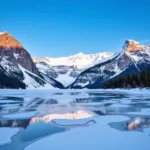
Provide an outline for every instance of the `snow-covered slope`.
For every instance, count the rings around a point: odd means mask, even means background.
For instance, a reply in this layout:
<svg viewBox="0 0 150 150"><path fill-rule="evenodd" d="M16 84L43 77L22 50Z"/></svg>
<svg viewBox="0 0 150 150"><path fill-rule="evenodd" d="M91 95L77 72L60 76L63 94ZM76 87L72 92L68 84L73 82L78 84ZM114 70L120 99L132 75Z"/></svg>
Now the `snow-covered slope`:
<svg viewBox="0 0 150 150"><path fill-rule="evenodd" d="M67 86L71 84L81 72L90 67L95 65L96 64L109 57L113 54L109 52L102 52L104 53L92 54L87 54L79 53L75 55L66 57L55 58L51 58L47 57L43 59L41 59L34 57L32 58L40 72L55 79L60 82L65 86Z"/></svg>
<svg viewBox="0 0 150 150"><path fill-rule="evenodd" d="M61 84L54 80L50 80L52 79L50 77L49 80L45 80L45 78L39 71L32 60L30 55L24 48L19 41L18 41L8 33L6 32L2 32L4 33L0 33L0 88L46 88L63 87Z"/></svg>
<svg viewBox="0 0 150 150"><path fill-rule="evenodd" d="M102 52L104 53L92 54L86 54L80 53L70 56L66 57L52 58L46 57L43 59L35 58L33 57L34 62L46 62L46 63L51 65L54 66L61 66L59 65L68 66L73 66L79 69L83 69L89 65L93 64L91 63L96 63L101 60L106 58L112 55L112 53L108 52Z"/></svg>
<svg viewBox="0 0 150 150"><path fill-rule="evenodd" d="M144 46L137 42L133 40L127 40L119 53L114 54L113 56L90 68L84 71L79 75L75 81L70 87L71 88L85 88L83 87L92 88L100 88L104 86L102 85L110 79L119 77L120 75L131 74L139 74L141 70L143 70L147 68L150 68L150 47L148 46Z"/></svg>

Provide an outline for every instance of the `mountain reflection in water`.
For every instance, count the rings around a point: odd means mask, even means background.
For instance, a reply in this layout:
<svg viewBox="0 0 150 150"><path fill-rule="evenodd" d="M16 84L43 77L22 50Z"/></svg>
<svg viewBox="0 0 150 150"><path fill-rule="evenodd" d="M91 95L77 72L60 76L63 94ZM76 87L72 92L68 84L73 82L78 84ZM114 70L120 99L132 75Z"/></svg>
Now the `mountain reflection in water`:
<svg viewBox="0 0 150 150"><path fill-rule="evenodd" d="M124 131L141 131L145 128L149 128L150 126L150 118L148 117L134 117L130 119L131 120L121 122L117 122L109 123L109 126L117 130Z"/></svg>
<svg viewBox="0 0 150 150"><path fill-rule="evenodd" d="M150 118L134 118L136 119L132 119L128 124L128 130L135 130L139 128L145 128L150 127Z"/></svg>
<svg viewBox="0 0 150 150"><path fill-rule="evenodd" d="M74 123L73 119L74 120L81 119L92 117L92 114L90 114L84 111L77 111L75 112L63 114L51 114L39 117L37 117L29 119L10 120L1 120L0 123L0 127L8 127L15 128L17 127L25 129L20 133L22 141L32 141L40 138L46 136L59 132L60 132L71 129L71 128L88 126L93 124L96 122L93 120L86 120L83 122L81 124L79 120L79 123ZM58 123L56 119L63 119L67 122L66 118L67 119L72 120L72 124L68 125L62 125Z"/></svg>
<svg viewBox="0 0 150 150"><path fill-rule="evenodd" d="M31 143L36 141L44 137L52 135L58 133L64 132L69 130L73 128L86 127L96 123L94 120L88 119L88 118L84 120L83 118L89 117L87 113L80 111L78 112L69 113L65 114L51 114L44 116L37 117L28 119L10 120L1 120L0 123L0 127L6 127L17 128L15 127L21 128L20 132L15 135L12 140L12 142L7 144L1 148L0 149L3 150L13 150L13 148L16 149L16 144L18 145L17 149L23 149L28 145ZM69 120L62 120L63 122L61 125L61 121L58 120L63 118L64 119L72 118L70 119L72 119L71 123ZM79 115L78 117L74 117L77 115ZM79 118L81 119L79 120L75 120Z"/></svg>
<svg viewBox="0 0 150 150"><path fill-rule="evenodd" d="M123 132L127 132L133 134L132 130L137 131L145 131L142 129L150 127L150 115L149 111L150 105L150 100L149 95L147 96L142 94L140 95L131 95L126 93L120 92L108 92L94 91L90 91L67 92L43 91L22 91L21 95L20 92L16 91L12 93L5 92L1 93L0 98L0 127L3 131L3 127L14 128L18 128L21 130L12 137L11 142L0 146L0 150L23 150L29 145L43 138L46 139L47 137L51 139L52 135L68 131L71 133L74 128L83 128L93 125L89 128L84 130L94 130L95 127L97 127L96 132L101 135L99 128L106 129L103 122L96 120L105 120L109 115L110 118L114 117L109 123L109 119L107 123L108 130L110 127L112 128L124 134ZM118 122L116 115L117 116L127 117L126 120ZM80 134L78 135L77 140L80 140ZM103 143L103 138L101 140ZM104 135L107 136L107 134Z"/></svg>

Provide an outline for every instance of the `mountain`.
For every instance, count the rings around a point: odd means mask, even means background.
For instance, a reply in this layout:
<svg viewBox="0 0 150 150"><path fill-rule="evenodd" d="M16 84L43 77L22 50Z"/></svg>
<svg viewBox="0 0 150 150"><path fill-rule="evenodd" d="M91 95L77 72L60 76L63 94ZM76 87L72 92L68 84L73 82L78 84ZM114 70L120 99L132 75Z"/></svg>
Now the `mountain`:
<svg viewBox="0 0 150 150"><path fill-rule="evenodd" d="M84 71L76 78L75 82L70 85L70 88L103 88L105 83L109 82L109 80L114 80L120 78L121 76L125 76L129 74L131 75L136 74L136 75L140 75L141 71L146 70L150 68L150 46L145 46L133 40L126 40L126 41L120 52L115 54L111 57L94 66L89 68Z"/></svg>
<svg viewBox="0 0 150 150"><path fill-rule="evenodd" d="M42 75L35 65L30 55L25 49L19 41L18 41L12 36L7 32L2 32L4 33L0 33L0 88L24 88L22 89L29 88L46 88L63 87L62 84L48 77Z"/></svg>
<svg viewBox="0 0 150 150"><path fill-rule="evenodd" d="M87 54L79 53L75 55L66 57L55 58L51 58L47 57L43 59L33 57L32 59L30 55L19 41L17 40L7 32L2 32L4 33L0 33L0 88L14 88L18 89L20 88L24 89L29 88L76 88L99 88L126 87L127 83L124 87L124 83L127 79L129 84L132 79L137 80L134 84L135 88L137 82L141 86L150 86L150 79L149 81L150 73L150 46L145 46L133 40L126 40L126 41L121 50L121 51L115 54L109 53Z"/></svg>
<svg viewBox="0 0 150 150"><path fill-rule="evenodd" d="M104 53L92 54L87 54L79 53L75 55L66 57L55 58L51 58L47 57L43 59L42 59L35 57L32 58L40 72L41 72L46 75L53 78L58 81L62 83L65 87L69 85L74 82L76 78L81 72L90 67L95 65L96 64L109 57L113 54L109 52L102 52Z"/></svg>

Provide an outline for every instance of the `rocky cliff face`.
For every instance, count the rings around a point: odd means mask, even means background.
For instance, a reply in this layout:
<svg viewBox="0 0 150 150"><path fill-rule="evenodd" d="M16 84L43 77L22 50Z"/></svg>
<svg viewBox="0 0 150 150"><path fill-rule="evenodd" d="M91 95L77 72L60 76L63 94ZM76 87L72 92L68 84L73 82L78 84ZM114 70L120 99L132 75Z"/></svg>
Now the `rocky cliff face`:
<svg viewBox="0 0 150 150"><path fill-rule="evenodd" d="M128 74L138 74L143 70L149 68L150 68L150 50L149 46L145 46L141 45L137 42L132 40L127 40L119 53L114 54L112 57L84 71L79 75L75 81L70 87L71 88L85 88L83 87L92 88L102 88L104 83L105 83L111 79L114 79L119 77L120 76Z"/></svg>
<svg viewBox="0 0 150 150"><path fill-rule="evenodd" d="M2 32L4 33L0 33L0 47L4 49L8 49L6 50L11 49L24 49L22 45L20 44L22 43L20 43L13 37L7 32Z"/></svg>
<svg viewBox="0 0 150 150"><path fill-rule="evenodd" d="M36 67L30 55L25 49L19 41L17 40L7 32L4 32L0 34L0 65L1 71L0 76L2 76L4 77L0 79L0 88L26 88L26 87L30 88L45 87L49 88L55 86L55 81L51 81L51 79L47 80L44 79L44 78ZM7 81L8 80L12 80L11 84L7 83L7 86L3 81L3 80ZM15 86L15 80L18 84L19 83L18 87L17 84Z"/></svg>
<svg viewBox="0 0 150 150"><path fill-rule="evenodd" d="M128 46L126 50L128 52L140 51L144 51L149 47L147 46L141 45L140 43L133 40L128 40L125 42L125 46L127 43Z"/></svg>
<svg viewBox="0 0 150 150"><path fill-rule="evenodd" d="M0 56L3 57L8 57L6 56L10 57L7 59L12 62L17 68L19 63L19 65L20 65L29 71L36 74L40 76L40 74L38 70L32 60L30 55L24 48L19 41L18 41L7 32L2 33L4 34L0 34Z"/></svg>

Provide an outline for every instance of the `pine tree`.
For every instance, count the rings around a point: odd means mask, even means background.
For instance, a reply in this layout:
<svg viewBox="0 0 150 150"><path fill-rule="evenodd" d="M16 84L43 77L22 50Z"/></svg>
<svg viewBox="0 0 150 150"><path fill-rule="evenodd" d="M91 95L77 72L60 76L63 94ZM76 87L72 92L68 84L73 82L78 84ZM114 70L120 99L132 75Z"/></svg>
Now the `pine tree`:
<svg viewBox="0 0 150 150"><path fill-rule="evenodd" d="M128 83L128 87L131 86L132 88L132 79L131 75L128 74L126 80L127 85Z"/></svg>
<svg viewBox="0 0 150 150"><path fill-rule="evenodd" d="M147 87L150 87L150 70L148 70L146 76L146 81Z"/></svg>
<svg viewBox="0 0 150 150"><path fill-rule="evenodd" d="M132 86L137 87L135 86L140 86L140 83L138 75L134 74L133 76L132 74L132 82L135 84Z"/></svg>
<svg viewBox="0 0 150 150"><path fill-rule="evenodd" d="M144 87L150 87L150 69L148 69L146 70L144 72L144 70L140 72L140 76L139 74L132 74L134 75L129 74L125 76L119 76L121 77L114 79L116 80L110 80L105 84L105 88L127 88L125 87L129 88Z"/></svg>
<svg viewBox="0 0 150 150"><path fill-rule="evenodd" d="M140 74L140 80L144 87L146 86L146 72L144 71L143 70Z"/></svg>

